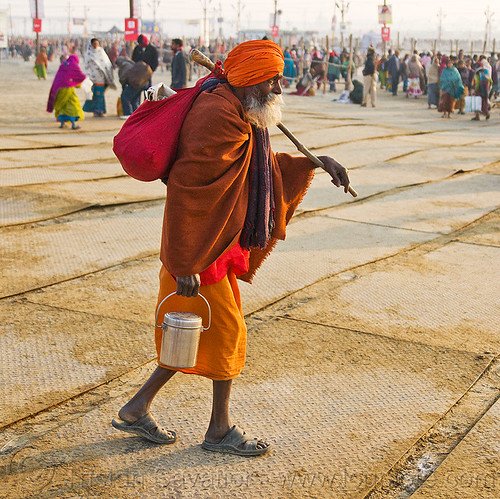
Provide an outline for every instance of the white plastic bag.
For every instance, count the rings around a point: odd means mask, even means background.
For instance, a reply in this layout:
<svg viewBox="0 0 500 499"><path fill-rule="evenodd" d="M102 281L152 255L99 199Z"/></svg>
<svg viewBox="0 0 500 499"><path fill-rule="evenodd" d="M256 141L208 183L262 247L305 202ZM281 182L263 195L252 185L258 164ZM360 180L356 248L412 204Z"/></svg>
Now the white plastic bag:
<svg viewBox="0 0 500 499"><path fill-rule="evenodd" d="M466 96L465 99L465 107L464 111L467 112L480 112L481 108L482 100L480 96Z"/></svg>
<svg viewBox="0 0 500 499"><path fill-rule="evenodd" d="M145 93L145 96L148 101L155 101L162 100L176 94L176 92L162 82L154 86L148 88Z"/></svg>
<svg viewBox="0 0 500 499"><path fill-rule="evenodd" d="M82 89L85 93L85 99L88 100L92 100L92 88L93 84L91 80L87 77L81 84Z"/></svg>

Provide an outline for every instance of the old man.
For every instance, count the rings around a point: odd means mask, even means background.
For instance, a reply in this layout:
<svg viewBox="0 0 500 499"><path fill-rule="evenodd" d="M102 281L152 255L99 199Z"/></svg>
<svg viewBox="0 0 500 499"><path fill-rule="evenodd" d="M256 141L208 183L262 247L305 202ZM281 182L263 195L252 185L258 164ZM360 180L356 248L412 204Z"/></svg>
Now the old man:
<svg viewBox="0 0 500 499"><path fill-rule="evenodd" d="M278 45L268 40L257 40L242 43L229 53L224 65L226 80L200 94L182 126L177 158L168 179L162 239L159 301L172 292L177 292L170 305L172 310L189 311L208 319L204 301L194 298L200 291L212 306L212 326L201 335L196 365L188 369L178 369L161 363L135 396L121 408L113 424L115 428L139 435L157 443L173 443L176 438L175 432L159 427L149 413L151 403L156 394L177 371L203 376L213 380L213 398L212 413L202 446L206 450L249 456L265 454L271 447L265 440L250 437L229 419L229 403L232 380L238 377L245 363L246 331L237 278L250 282L261 264L278 240L284 239L286 227L313 177L314 166L309 159L293 157L287 154L275 154L271 151L268 128L281 120L281 100L284 57ZM349 181L346 169L330 157L320 157L333 183L347 192ZM162 329L156 327L156 348L160 352Z"/></svg>

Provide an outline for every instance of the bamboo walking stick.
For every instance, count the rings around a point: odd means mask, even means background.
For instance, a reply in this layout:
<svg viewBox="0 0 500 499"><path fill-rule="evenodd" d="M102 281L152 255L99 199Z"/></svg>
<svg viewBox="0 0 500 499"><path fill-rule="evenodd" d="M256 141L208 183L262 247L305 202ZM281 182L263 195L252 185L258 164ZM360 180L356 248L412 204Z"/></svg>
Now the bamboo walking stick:
<svg viewBox="0 0 500 499"><path fill-rule="evenodd" d="M302 144L299 141L286 126L282 123L278 123L277 126L288 138L292 141L299 151L312 161L315 165L323 168L324 166L323 162L319 158L313 154ZM348 191L353 197L357 197L358 193L349 185L348 187Z"/></svg>
<svg viewBox="0 0 500 499"><path fill-rule="evenodd" d="M287 127L281 123L278 123L277 126L294 144L300 152L310 159L316 166L324 167L323 162L318 157L313 154L302 144L299 141ZM211 71L215 69L215 64L207 57L203 53L196 49L193 49L190 54L193 60ZM358 194L349 184L348 191L353 197L357 197Z"/></svg>

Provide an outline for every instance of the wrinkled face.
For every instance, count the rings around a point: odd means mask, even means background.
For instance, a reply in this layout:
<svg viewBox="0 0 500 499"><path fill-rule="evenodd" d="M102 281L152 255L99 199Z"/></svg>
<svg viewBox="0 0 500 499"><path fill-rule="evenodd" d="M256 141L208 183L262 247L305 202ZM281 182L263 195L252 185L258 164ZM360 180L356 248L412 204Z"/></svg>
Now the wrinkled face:
<svg viewBox="0 0 500 499"><path fill-rule="evenodd" d="M259 84L254 86L257 87L258 91L262 96L267 98L270 93L278 95L282 94L282 89L281 84L283 77L283 73L278 73L276 76Z"/></svg>
<svg viewBox="0 0 500 499"><path fill-rule="evenodd" d="M281 121L281 108L283 104L281 82L283 75L280 73L274 77L261 83L247 88L247 94L242 102L249 122L253 125L262 128L267 128L270 126L275 125Z"/></svg>

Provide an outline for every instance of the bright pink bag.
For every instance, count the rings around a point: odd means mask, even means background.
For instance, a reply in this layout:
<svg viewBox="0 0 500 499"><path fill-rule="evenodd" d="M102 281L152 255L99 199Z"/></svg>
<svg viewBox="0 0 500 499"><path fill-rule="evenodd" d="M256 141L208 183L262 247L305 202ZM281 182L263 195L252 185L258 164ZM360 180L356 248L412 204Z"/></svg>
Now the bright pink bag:
<svg viewBox="0 0 500 499"><path fill-rule="evenodd" d="M211 74L199 80L194 87L176 90L176 94L165 99L157 101L145 101L126 121L118 134L114 137L113 146L113 151L127 174L140 181L151 181L159 179L166 179L176 158L180 131L185 118L197 97L201 92L202 85L206 79L215 76Z"/></svg>

